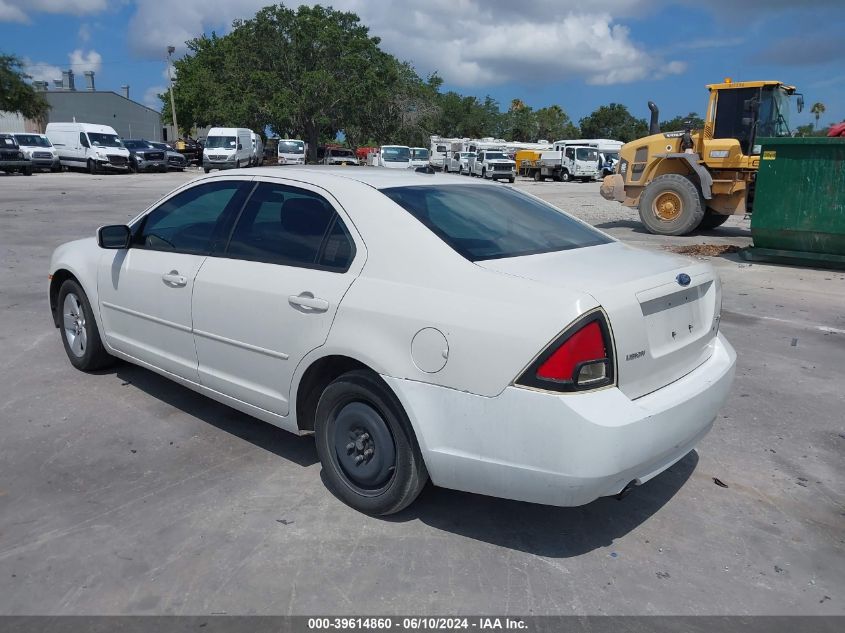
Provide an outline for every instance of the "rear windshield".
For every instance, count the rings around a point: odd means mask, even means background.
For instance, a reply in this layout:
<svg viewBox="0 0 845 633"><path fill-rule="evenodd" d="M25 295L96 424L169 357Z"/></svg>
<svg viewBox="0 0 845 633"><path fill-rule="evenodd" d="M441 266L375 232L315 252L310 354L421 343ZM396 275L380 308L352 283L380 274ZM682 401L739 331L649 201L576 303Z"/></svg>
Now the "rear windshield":
<svg viewBox="0 0 845 633"><path fill-rule="evenodd" d="M471 261L477 261L513 257L572 249L609 243L610 239L550 205L510 188L472 185L439 185L435 186L412 186L381 189L382 193L404 208L462 256Z"/></svg>

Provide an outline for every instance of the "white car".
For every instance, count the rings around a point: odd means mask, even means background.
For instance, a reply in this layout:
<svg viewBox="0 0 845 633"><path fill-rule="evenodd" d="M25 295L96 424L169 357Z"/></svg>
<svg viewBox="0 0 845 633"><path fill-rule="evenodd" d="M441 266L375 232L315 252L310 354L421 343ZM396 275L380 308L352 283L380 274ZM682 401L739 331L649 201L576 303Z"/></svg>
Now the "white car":
<svg viewBox="0 0 845 633"><path fill-rule="evenodd" d="M561 506L585 504L601 496L623 494L665 470L689 452L708 432L732 385L736 355L719 330L721 283L709 264L627 246L532 196L508 187L446 175L401 171L295 167L282 172L257 169L218 173L183 185L126 224L101 227L96 236L58 246L50 264L49 301L71 365L88 372L119 358L140 365L245 413L298 434L314 434L327 482L336 495L354 508L374 515L396 512L411 503L429 478L435 485L488 495Z"/></svg>

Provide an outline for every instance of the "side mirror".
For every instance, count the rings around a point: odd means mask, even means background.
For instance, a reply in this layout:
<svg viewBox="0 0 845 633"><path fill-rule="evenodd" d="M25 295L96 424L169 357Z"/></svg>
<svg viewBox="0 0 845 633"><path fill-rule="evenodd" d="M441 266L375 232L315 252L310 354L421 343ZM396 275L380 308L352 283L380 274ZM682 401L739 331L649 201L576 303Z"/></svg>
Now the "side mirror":
<svg viewBox="0 0 845 633"><path fill-rule="evenodd" d="M797 95L797 99L796 104L798 113L802 112L802 111L804 107L804 99L803 94L798 93Z"/></svg>
<svg viewBox="0 0 845 633"><path fill-rule="evenodd" d="M106 249L124 249L129 248L131 237L131 232L128 226L124 225L108 225L99 228L97 231L97 240L99 247Z"/></svg>
<svg viewBox="0 0 845 633"><path fill-rule="evenodd" d="M237 148L238 150L242 150L243 148L242 144L238 143Z"/></svg>

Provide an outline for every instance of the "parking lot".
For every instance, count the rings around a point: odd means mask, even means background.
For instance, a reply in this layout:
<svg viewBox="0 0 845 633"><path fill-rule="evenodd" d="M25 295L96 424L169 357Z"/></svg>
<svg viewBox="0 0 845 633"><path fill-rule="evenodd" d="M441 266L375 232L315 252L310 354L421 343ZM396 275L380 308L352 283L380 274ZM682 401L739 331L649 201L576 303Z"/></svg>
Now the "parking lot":
<svg viewBox="0 0 845 633"><path fill-rule="evenodd" d="M731 398L698 450L621 501L609 497L579 508L554 508L483 497L428 486L414 505L391 518L371 518L343 506L323 485L314 443L248 417L140 368L123 363L94 375L72 369L48 314L47 273L51 250L64 241L93 235L97 225L125 222L196 172L138 175L39 174L32 177L0 175L0 303L4 320L0 385L0 613L5 614L605 614L845 614L845 272L746 263L731 251L709 258L724 281L722 330L738 351L737 376ZM670 239L645 233L633 211L599 197L598 184L517 181L517 185L633 245L656 250L701 244L744 247L751 243L750 220L737 216L715 231Z"/></svg>

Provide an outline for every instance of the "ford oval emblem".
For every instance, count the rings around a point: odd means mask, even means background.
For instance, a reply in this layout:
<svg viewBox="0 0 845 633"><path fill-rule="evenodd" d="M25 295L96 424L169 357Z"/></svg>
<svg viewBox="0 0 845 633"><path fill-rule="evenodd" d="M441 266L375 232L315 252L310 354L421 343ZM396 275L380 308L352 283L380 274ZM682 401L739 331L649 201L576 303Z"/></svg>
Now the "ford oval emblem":
<svg viewBox="0 0 845 633"><path fill-rule="evenodd" d="M691 278L687 273L682 273L677 275L676 280L680 286L688 286L691 282Z"/></svg>

